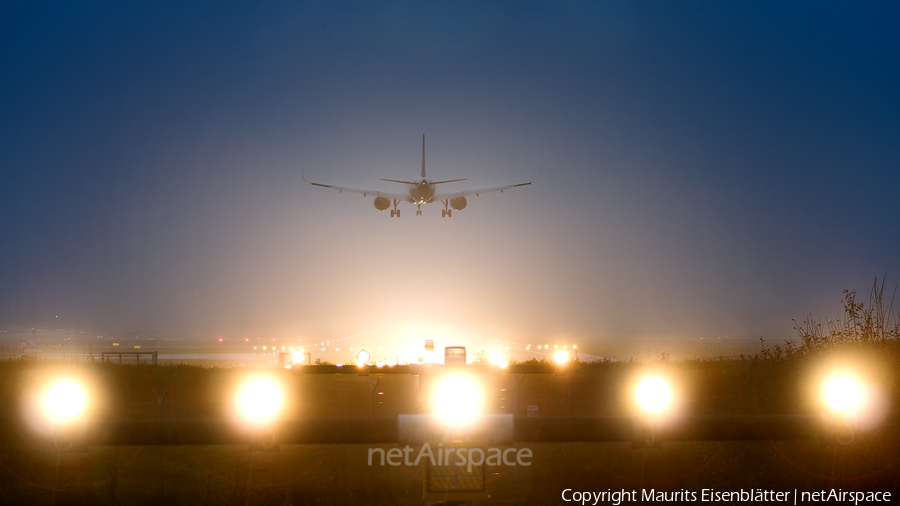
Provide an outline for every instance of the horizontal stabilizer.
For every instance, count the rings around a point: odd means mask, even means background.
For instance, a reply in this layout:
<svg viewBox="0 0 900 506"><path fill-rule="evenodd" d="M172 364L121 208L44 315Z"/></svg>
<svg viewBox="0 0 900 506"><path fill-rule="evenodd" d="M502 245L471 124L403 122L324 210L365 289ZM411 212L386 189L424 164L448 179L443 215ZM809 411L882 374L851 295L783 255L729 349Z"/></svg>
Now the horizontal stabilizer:
<svg viewBox="0 0 900 506"><path fill-rule="evenodd" d="M413 185L417 185L419 183L414 182L398 180L386 179L380 179L383 181L400 183Z"/></svg>

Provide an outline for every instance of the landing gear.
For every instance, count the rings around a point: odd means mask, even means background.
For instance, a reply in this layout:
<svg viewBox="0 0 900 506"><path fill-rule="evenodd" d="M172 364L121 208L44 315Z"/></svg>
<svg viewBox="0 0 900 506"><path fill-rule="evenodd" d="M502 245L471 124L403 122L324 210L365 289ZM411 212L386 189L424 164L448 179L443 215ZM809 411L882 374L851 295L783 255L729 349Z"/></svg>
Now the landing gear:
<svg viewBox="0 0 900 506"><path fill-rule="evenodd" d="M445 209L442 212L442 217L452 217L452 209L449 209L449 200L444 200L441 202L445 205Z"/></svg>
<svg viewBox="0 0 900 506"><path fill-rule="evenodd" d="M393 200L393 205L394 209L391 210L391 217L400 217L400 211L397 207L399 200Z"/></svg>
<svg viewBox="0 0 900 506"><path fill-rule="evenodd" d="M422 215L421 206L421 204L418 204L418 209L417 207L416 215L418 216Z"/></svg>

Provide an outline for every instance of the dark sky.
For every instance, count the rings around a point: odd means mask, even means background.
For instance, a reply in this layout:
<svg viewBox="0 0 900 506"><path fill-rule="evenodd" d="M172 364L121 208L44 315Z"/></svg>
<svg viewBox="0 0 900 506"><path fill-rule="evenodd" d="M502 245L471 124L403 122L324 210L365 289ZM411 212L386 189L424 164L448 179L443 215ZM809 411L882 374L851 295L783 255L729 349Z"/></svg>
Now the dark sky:
<svg viewBox="0 0 900 506"><path fill-rule="evenodd" d="M680 337L703 335L790 335L793 317L833 315L844 288L862 289L877 276L900 282L900 9L896 2L586 2L452 2L171 2L4 2L0 8L0 326L32 325L345 335L385 324L444 324L501 336ZM374 209L371 199L310 187L301 178L356 187L397 190L379 179L417 176L422 133L427 134L429 176L470 179L455 188L527 181L541 175L538 185L472 199L467 209L442 220L439 205L426 206L420 218L408 204L400 220Z"/></svg>

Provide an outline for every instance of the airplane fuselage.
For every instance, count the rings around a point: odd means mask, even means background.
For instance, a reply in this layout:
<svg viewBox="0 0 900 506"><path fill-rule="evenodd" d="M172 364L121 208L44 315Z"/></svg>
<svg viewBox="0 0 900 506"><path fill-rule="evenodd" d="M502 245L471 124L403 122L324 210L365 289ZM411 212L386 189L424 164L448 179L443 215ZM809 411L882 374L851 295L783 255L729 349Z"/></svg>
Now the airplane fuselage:
<svg viewBox="0 0 900 506"><path fill-rule="evenodd" d="M409 192L409 202L415 204L426 204L433 201L435 193L435 188L431 180L424 178L419 178L414 182L417 184L410 185Z"/></svg>

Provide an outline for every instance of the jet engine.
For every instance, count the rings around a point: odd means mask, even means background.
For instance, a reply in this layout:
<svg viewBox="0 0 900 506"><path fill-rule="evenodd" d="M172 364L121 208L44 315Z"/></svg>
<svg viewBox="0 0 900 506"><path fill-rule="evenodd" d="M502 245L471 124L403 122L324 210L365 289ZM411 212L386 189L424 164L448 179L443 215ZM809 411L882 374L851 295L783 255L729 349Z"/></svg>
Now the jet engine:
<svg viewBox="0 0 900 506"><path fill-rule="evenodd" d="M466 198L461 196L462 197L457 197L450 200L450 206L455 210L462 210L466 208L467 202Z"/></svg>
<svg viewBox="0 0 900 506"><path fill-rule="evenodd" d="M387 210L391 204L391 199L384 197L375 197L374 204L375 208L381 211Z"/></svg>

